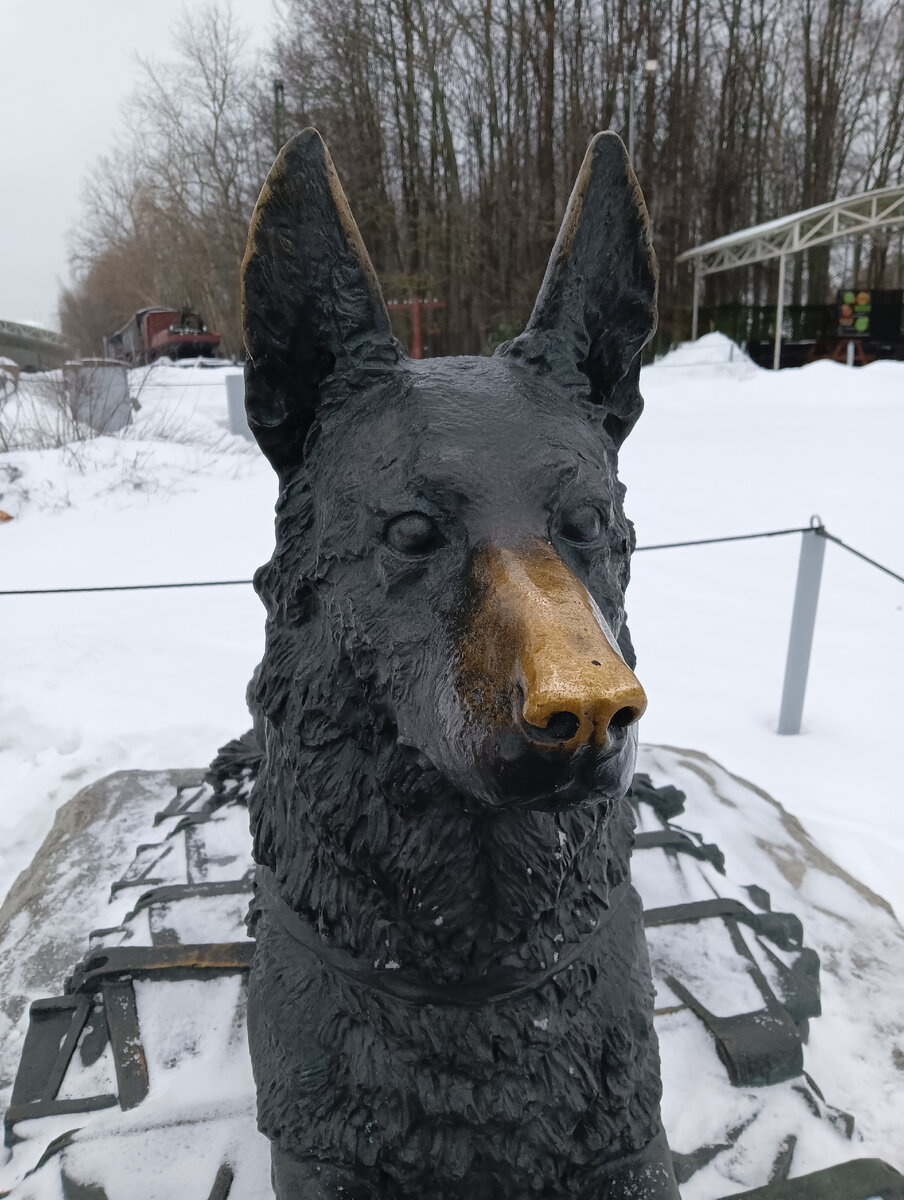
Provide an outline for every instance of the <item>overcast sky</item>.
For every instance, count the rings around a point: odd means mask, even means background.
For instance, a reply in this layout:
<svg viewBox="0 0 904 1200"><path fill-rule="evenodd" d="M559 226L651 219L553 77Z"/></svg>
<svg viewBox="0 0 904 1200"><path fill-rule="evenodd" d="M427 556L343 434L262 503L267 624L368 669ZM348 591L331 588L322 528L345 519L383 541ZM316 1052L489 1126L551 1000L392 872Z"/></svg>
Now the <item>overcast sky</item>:
<svg viewBox="0 0 904 1200"><path fill-rule="evenodd" d="M120 106L137 79L136 53L164 59L171 53L171 29L183 10L185 0L0 0L0 318L57 327L57 303L60 287L68 278L66 235L79 214L81 184L96 158L110 149L117 132ZM271 0L232 0L232 10L254 45L264 47L272 21Z"/></svg>

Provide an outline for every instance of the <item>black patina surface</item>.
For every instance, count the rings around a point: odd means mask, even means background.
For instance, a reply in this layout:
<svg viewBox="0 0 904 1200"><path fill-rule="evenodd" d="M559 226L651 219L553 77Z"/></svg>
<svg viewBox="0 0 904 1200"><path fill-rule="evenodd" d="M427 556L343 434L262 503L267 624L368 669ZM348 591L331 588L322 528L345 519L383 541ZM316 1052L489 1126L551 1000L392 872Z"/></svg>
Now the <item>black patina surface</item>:
<svg viewBox="0 0 904 1200"><path fill-rule="evenodd" d="M588 645L587 612L615 674L634 658L622 608L633 539L616 473L618 447L640 414L639 356L655 325L655 269L642 199L619 139L607 133L591 142L528 329L491 358L408 361L393 337L375 276L320 137L307 130L284 148L262 193L250 235L244 273L248 422L280 477L275 554L256 579L268 612L266 653L251 693L265 758L250 804L260 882L250 921L258 943L249 988L249 1025L262 1128L274 1142L274 1183L279 1197L495 1198L502 1197L678 1197L659 1116L660 1088L650 980L639 901L628 880L633 818L623 795L632 774L640 703L627 682L605 713L588 694L557 704L531 673L550 645ZM580 665L577 690L593 668L609 669L595 657Z"/></svg>

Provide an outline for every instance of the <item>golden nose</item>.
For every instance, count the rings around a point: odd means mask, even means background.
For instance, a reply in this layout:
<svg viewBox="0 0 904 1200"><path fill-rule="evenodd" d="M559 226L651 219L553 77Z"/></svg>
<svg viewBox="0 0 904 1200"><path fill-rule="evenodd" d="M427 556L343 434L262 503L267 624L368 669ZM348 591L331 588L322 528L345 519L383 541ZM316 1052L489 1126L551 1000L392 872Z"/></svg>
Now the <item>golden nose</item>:
<svg viewBox="0 0 904 1200"><path fill-rule="evenodd" d="M600 648L595 651L600 657L584 661L573 660L569 671L557 670L551 655L524 664L525 685L522 713L527 729L536 740L574 747L592 742L604 746L611 729L624 729L635 723L643 713L647 703L645 693L633 673L610 647L608 654Z"/></svg>
<svg viewBox="0 0 904 1200"><path fill-rule="evenodd" d="M591 743L604 746L611 729L623 729L637 722L648 703L643 688L614 645L602 615L583 585L547 543L537 542L522 550L492 550L496 595L508 614L506 625L513 642L522 696L522 719L532 739L568 749Z"/></svg>

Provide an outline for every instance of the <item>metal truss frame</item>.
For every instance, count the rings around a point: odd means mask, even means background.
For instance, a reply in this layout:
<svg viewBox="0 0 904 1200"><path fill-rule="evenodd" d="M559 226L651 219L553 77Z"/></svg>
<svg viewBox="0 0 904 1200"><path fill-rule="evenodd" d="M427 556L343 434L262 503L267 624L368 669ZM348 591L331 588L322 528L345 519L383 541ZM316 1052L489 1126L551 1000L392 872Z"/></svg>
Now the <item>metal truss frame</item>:
<svg viewBox="0 0 904 1200"><path fill-rule="evenodd" d="M904 224L904 186L899 185L875 190L840 199L746 229L698 246L679 255L675 261L693 263L694 274L692 340L697 338L701 281L706 275L779 258L779 273L775 340L773 368L779 367L787 256L845 237L867 233L886 227Z"/></svg>
<svg viewBox="0 0 904 1200"><path fill-rule="evenodd" d="M7 320L0 319L0 334L16 338L23 339L55 346L65 346L66 342L63 335L54 331Z"/></svg>

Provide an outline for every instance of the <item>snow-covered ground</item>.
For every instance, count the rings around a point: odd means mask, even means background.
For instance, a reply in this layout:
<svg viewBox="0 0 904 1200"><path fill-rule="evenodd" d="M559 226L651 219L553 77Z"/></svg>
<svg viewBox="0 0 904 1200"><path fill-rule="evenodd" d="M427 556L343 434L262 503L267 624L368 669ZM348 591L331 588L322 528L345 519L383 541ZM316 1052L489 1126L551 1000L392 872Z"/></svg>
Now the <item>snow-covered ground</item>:
<svg viewBox="0 0 904 1200"><path fill-rule="evenodd" d="M0 891L4 893L49 829L56 808L85 784L116 769L206 764L217 747L250 724L243 691L263 648L262 608L249 585L167 591L0 597ZM253 444L229 434L224 379L231 369L161 366L132 373L131 389L142 406L129 430L64 449L0 453L0 507L15 518L0 525L0 589L245 579L272 551L272 511L276 496L275 475ZM13 421L8 401L0 420Z"/></svg>
<svg viewBox="0 0 904 1200"><path fill-rule="evenodd" d="M699 748L764 789L798 817L825 852L904 913L904 772L901 765L901 725L904 718L904 585L829 543L826 554L801 735L777 736L776 730L801 536L639 553L634 558L627 605L641 679L651 701L640 732L644 741ZM681 348L642 375L646 411L621 452L621 474L628 487L627 508L636 525L639 545L805 526L814 513L844 541L904 575L904 364L881 361L855 370L827 361L776 373L754 367L716 333Z"/></svg>
<svg viewBox="0 0 904 1200"><path fill-rule="evenodd" d="M641 730L644 741L698 748L762 787L798 816L825 852L904 912L899 730L904 659L904 586L829 544L802 735L780 738L775 732L799 548L797 537L644 553L635 558L629 610L641 677L651 702ZM0 894L28 861L50 825L56 808L84 784L115 769L204 765L219 745L247 727L244 686L262 651L263 612L250 587L0 598ZM759 371L720 335L709 335L643 372L646 413L622 451L622 472L640 545L804 525L817 512L832 532L899 571L904 571L904 490L900 462L904 446L904 364L880 363L854 370L826 362L777 374ZM0 590L246 578L271 552L275 477L254 446L228 433L224 369L161 365L132 376L142 407L127 433L65 448L0 453L0 507L15 518L0 524ZM14 398L0 412L9 424Z"/></svg>

